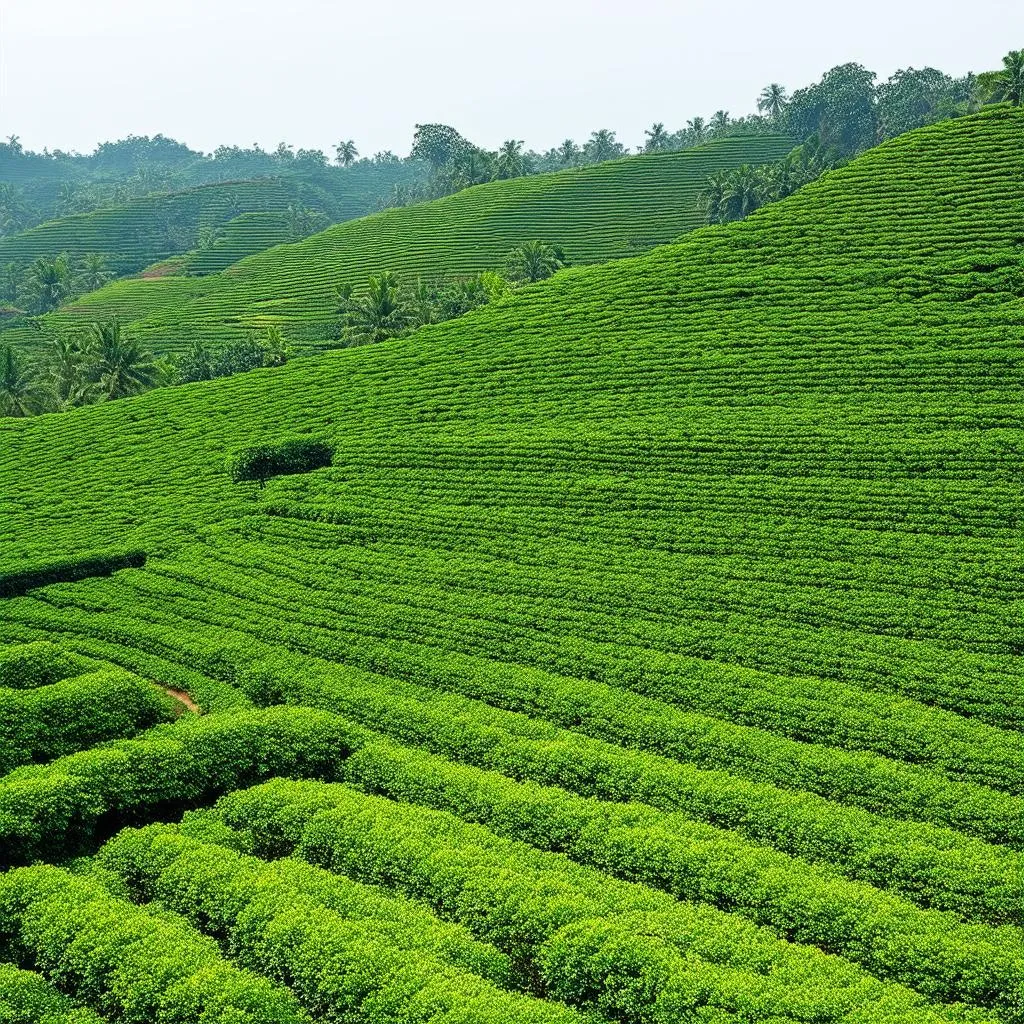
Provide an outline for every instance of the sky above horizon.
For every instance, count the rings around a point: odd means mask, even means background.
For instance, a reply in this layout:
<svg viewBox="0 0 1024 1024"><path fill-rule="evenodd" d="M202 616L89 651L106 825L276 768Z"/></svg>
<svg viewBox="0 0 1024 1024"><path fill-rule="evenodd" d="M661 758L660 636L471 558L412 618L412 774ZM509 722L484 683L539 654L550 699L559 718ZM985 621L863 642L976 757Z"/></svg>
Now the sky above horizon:
<svg viewBox="0 0 1024 1024"><path fill-rule="evenodd" d="M885 78L898 68L933 66L952 75L998 68L1007 50L1024 47L1024 2L981 0L971 3L869 0L835 6L816 0L782 0L778 3L642 0L596 3L577 0L522 0L512 8L459 0L393 0L387 7L322 0L178 0L166 5L123 0L0 0L0 136L18 135L26 148L91 152L100 141L162 133L208 153L221 144L320 148L333 158L336 141L352 137L363 156L387 149L406 155L416 123L447 122L477 144L494 150L506 138L524 139L528 148L543 150L569 136L583 142L595 128L610 128L630 148L642 142L644 128L658 120L674 131L695 115L707 117L720 107L735 116L755 112L758 92L768 82L779 81L791 91L815 81L832 65L859 62Z"/></svg>

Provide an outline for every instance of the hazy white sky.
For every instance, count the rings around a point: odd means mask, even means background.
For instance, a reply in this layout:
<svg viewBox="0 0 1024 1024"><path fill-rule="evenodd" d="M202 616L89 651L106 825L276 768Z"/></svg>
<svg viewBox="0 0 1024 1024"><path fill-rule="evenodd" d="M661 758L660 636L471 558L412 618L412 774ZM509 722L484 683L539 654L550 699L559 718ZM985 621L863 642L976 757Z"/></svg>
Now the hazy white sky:
<svg viewBox="0 0 1024 1024"><path fill-rule="evenodd" d="M0 0L0 135L19 134L25 147L90 150L100 141L130 134L165 134L208 152L220 143L274 147L280 141L332 151L337 139L353 137L364 156L385 148L407 153L415 122L449 122L478 144L494 148L506 137L523 138L531 148L544 149L570 136L582 141L596 127L613 128L630 147L642 141L644 127L657 120L675 130L691 117L725 108L735 116L752 111L761 86L778 80L791 89L810 83L833 65L855 60L886 76L899 67L931 65L952 74L996 68L1007 49L1024 47L1024 3L1017 0L775 0L677 0L619 0L615 3L578 0L521 0L502 4L477 0L112 0Z"/></svg>

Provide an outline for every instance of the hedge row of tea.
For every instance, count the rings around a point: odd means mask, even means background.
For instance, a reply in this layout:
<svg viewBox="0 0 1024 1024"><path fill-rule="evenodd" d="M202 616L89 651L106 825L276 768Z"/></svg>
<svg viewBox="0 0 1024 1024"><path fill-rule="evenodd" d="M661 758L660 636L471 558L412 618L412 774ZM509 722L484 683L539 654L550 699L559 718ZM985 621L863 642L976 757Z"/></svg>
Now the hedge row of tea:
<svg viewBox="0 0 1024 1024"><path fill-rule="evenodd" d="M146 550L146 564L32 589L1 604L0 687L24 724L26 763L0 779L0 957L79 1006L113 1019L318 1020L373 1024L460 1020L844 1024L1018 1021L1022 962L1021 633L1018 618L1021 295L1024 114L1004 107L898 138L747 220L605 267L573 268L500 304L392 343L293 361L282 368L0 427L0 573L102 550ZM150 726L139 716L109 741L60 734L46 709L91 680L187 689L207 713ZM147 937L125 958L126 934Z"/></svg>
<svg viewBox="0 0 1024 1024"><path fill-rule="evenodd" d="M703 223L698 198L709 173L745 163L765 163L781 157L792 145L787 139L757 137L727 139L687 152L633 157L596 166L481 185L437 201L392 210L336 226L307 239L247 259L189 290L186 302L166 279L119 281L87 297L53 320L59 324L75 317L102 318L116 312L152 350L184 349L195 337L214 344L236 338L240 332L276 324L290 340L315 346L334 339L338 321L335 288L346 281L361 289L370 274L390 269L412 285L418 276L433 279L501 269L508 251L537 237L561 245L573 263L593 263L629 255L669 241Z"/></svg>

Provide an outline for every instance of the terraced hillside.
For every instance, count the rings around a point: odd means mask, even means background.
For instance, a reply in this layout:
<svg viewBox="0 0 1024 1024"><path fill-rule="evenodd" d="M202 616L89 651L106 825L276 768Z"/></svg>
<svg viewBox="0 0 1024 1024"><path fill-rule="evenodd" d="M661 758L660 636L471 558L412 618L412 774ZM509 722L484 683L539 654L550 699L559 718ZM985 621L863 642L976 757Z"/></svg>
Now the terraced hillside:
<svg viewBox="0 0 1024 1024"><path fill-rule="evenodd" d="M736 1024L1019 1021L1023 947L1019 578L1024 112L997 108L900 137L750 218L614 264L572 269L495 305L397 342L294 360L284 367L0 427L0 582L27 593L0 600L0 635L10 658L90 657L192 696L202 710L134 737L21 767L0 781L0 846L13 869L0 877L0 956L38 974L0 980L120 1021L525 1021ZM224 459L235 447L298 437L330 440L333 466L256 483L232 483ZM85 573L84 553L145 548L145 565L32 590L26 583ZM96 853L73 871L43 862Z"/></svg>
<svg viewBox="0 0 1024 1024"><path fill-rule="evenodd" d="M0 239L0 265L11 263L24 267L40 256L50 257L65 253L74 258L94 253L103 254L112 273L118 276L134 273L153 263L195 248L202 228L218 228L245 213L282 212L291 204L299 202L300 191L297 182L268 178L264 179L213 184L175 193L151 195L120 205L50 221L26 231ZM265 248L280 241L280 234L268 233ZM259 250L250 247L243 255Z"/></svg>
<svg viewBox="0 0 1024 1024"><path fill-rule="evenodd" d="M278 324L295 343L317 345L337 337L336 286L346 281L362 287L368 275L388 268L408 280L465 275L488 269L500 269L509 250L527 240L542 238L562 244L573 263L588 264L625 256L670 240L702 223L696 200L710 172L744 163L764 163L784 155L792 143L778 138L733 138L684 152L634 157L585 168L482 185L438 201L397 209L338 225L295 244L281 246L247 259L217 275L198 281L167 277L117 282L85 297L52 321L56 325L117 314L152 350L183 349L196 337L215 344L252 329Z"/></svg>

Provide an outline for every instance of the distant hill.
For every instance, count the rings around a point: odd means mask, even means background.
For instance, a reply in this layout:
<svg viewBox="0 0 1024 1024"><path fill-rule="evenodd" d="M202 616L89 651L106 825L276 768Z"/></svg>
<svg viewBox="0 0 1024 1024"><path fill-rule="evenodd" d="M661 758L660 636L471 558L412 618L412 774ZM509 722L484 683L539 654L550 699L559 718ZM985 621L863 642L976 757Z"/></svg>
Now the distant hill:
<svg viewBox="0 0 1024 1024"><path fill-rule="evenodd" d="M791 141L776 137L736 137L681 152L632 157L584 168L481 185L436 201L396 209L341 224L296 243L268 250L197 282L172 275L116 282L77 301L47 320L50 327L116 315L152 350L179 350L195 338L216 344L269 324L279 325L293 342L308 346L322 346L336 337L335 287L346 280L361 287L369 274L388 269L407 279L464 275L486 269L500 269L509 249L536 237L562 245L572 263L587 264L627 256L671 240L703 223L697 201L708 175L718 169L769 162L787 153ZM185 265L192 270L211 267L209 257Z"/></svg>

